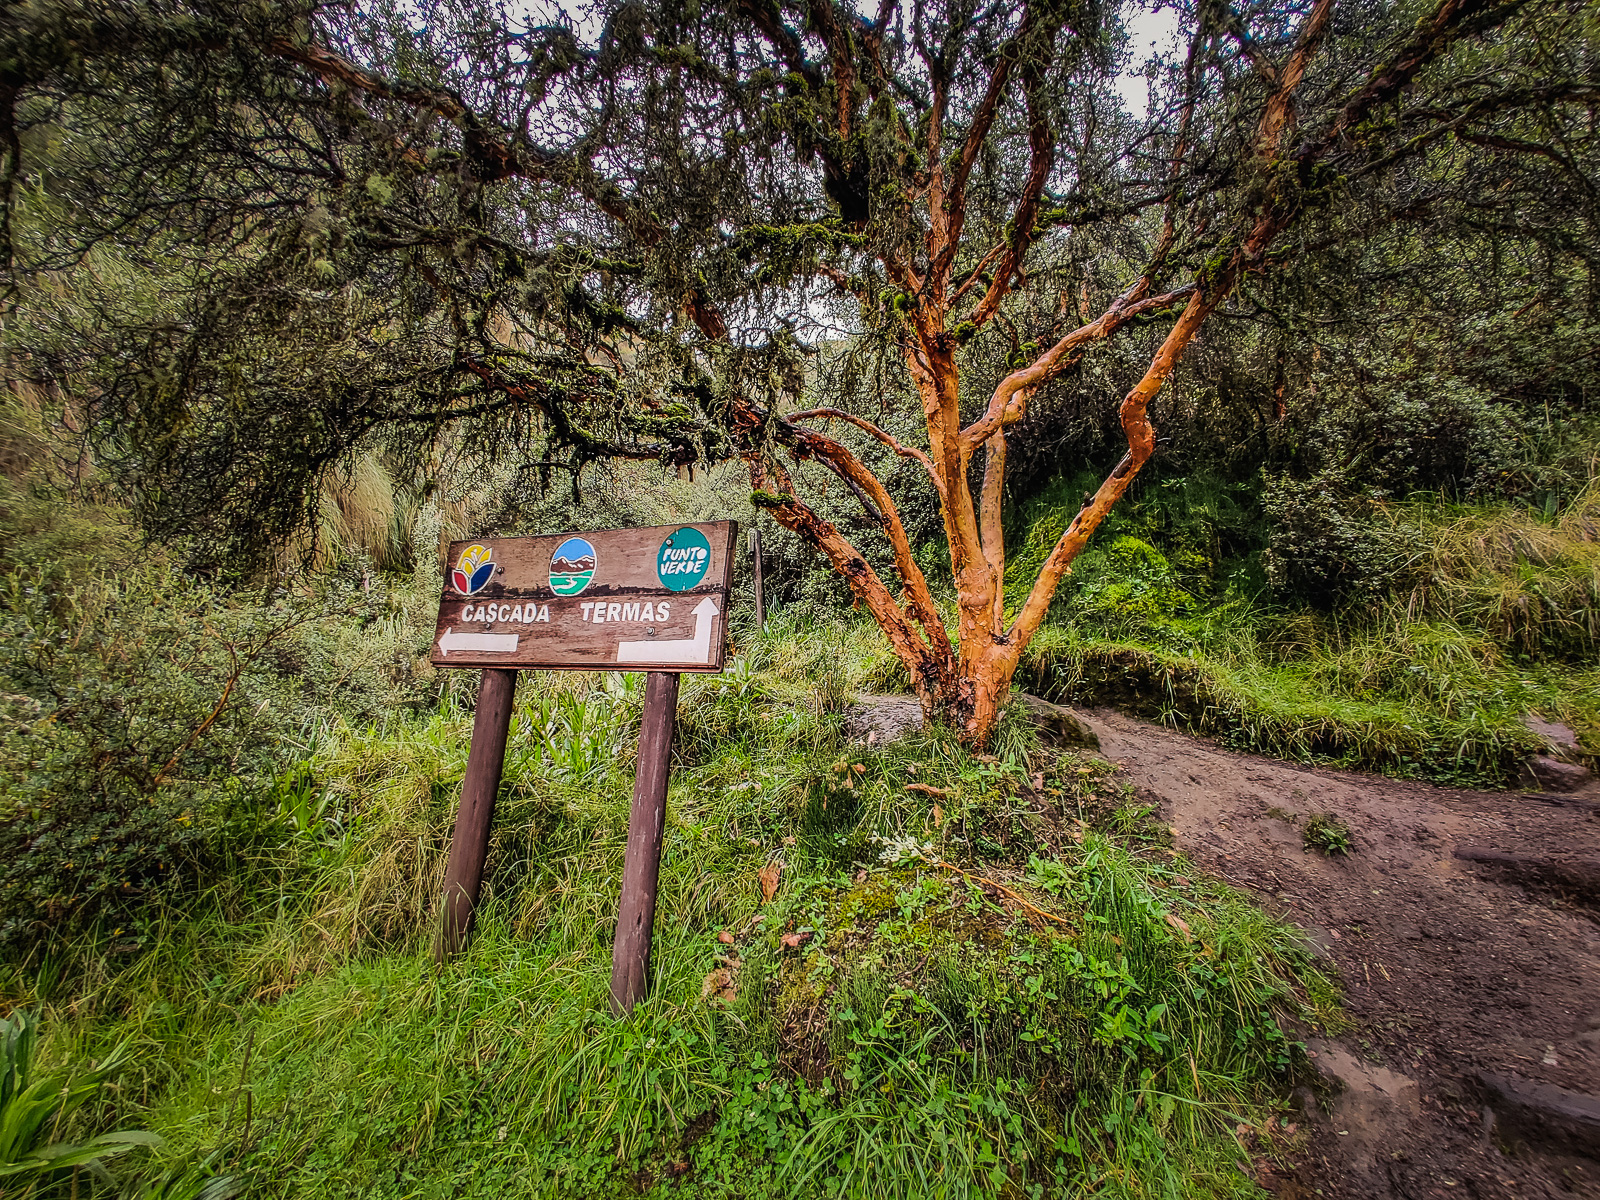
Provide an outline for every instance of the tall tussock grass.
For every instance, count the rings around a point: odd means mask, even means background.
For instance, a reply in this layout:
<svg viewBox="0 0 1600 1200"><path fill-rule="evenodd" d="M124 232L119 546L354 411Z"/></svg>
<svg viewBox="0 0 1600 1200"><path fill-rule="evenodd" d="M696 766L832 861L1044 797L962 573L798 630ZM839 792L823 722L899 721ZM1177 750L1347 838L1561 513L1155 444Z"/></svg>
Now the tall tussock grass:
<svg viewBox="0 0 1600 1200"><path fill-rule="evenodd" d="M1600 649L1600 479L1595 480L1553 520L1545 520L1521 507L1471 508L1419 501L1385 510L1387 539L1395 549L1391 567L1399 585L1395 603L1407 621L1444 621L1479 631L1502 646L1532 657L1552 656L1571 661L1594 657Z"/></svg>

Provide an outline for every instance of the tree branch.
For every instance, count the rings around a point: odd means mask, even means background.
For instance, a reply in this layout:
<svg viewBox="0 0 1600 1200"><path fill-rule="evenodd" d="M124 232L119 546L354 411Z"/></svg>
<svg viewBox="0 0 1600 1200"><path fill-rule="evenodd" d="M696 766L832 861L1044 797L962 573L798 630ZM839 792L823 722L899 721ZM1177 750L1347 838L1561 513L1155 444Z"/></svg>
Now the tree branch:
<svg viewBox="0 0 1600 1200"><path fill-rule="evenodd" d="M1033 29L1035 13L1030 5L1025 7L1016 33L1001 45L998 62L991 73L985 93L974 112L971 125L949 182L947 207L948 221L944 234L945 245L932 263L930 275L936 286L943 287L946 275L956 255L964 222L967 184L979 151L993 124L1004 90L1021 51L1021 43Z"/></svg>
<svg viewBox="0 0 1600 1200"><path fill-rule="evenodd" d="M1054 157L1054 135L1043 96L1043 71L1035 64L1024 71L1024 90L1029 121L1030 170L1011 221L1011 236L987 292L968 320L975 328L981 327L992 316L1011 289L1014 276L1020 268L1034 237L1040 202ZM1047 58L1053 52L1055 33L1053 29L1049 33L1044 53Z"/></svg>
<svg viewBox="0 0 1600 1200"><path fill-rule="evenodd" d="M825 407L789 414L785 419L791 422L816 419L835 419L845 421L863 430L900 456L918 461L924 468L937 490L942 488L928 454L918 449L906 446L875 424L857 415L838 409Z"/></svg>
<svg viewBox="0 0 1600 1200"><path fill-rule="evenodd" d="M1154 433L1146 411L1207 315L1223 301L1229 289L1221 288L1212 297L1195 290L1186 309L1161 346L1141 380L1126 396L1119 411L1130 449L1054 546L1009 632L1012 653L1019 655L1040 625L1062 576L1116 501L1121 498L1154 449Z"/></svg>
<svg viewBox="0 0 1600 1200"><path fill-rule="evenodd" d="M998 385L984 414L960 433L962 444L969 454L985 443L998 428L1019 418L1023 413L1012 408L1013 402L1021 393L1034 391L1076 361L1069 354L1094 342L1107 338L1141 315L1168 307L1197 293L1196 285L1187 285L1165 294L1140 300L1133 298L1144 285L1142 278L1133 288L1119 297L1101 317L1068 333L1028 366L1011 373ZM1007 419L1008 408L1015 414Z"/></svg>
<svg viewBox="0 0 1600 1200"><path fill-rule="evenodd" d="M865 507L872 512L862 492L876 504L894 556L896 569L905 585L906 596L912 614L922 627L929 646L948 655L950 651L949 641L922 572L917 564L897 506L882 482L843 444L823 434L789 425L791 450L798 458L814 458L825 462L855 488Z"/></svg>

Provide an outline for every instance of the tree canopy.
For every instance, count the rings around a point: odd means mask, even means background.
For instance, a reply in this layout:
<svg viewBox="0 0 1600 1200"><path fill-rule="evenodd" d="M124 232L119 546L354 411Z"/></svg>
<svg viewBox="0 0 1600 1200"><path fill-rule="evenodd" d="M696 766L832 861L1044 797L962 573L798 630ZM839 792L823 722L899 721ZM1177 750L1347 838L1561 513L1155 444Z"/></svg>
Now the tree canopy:
<svg viewBox="0 0 1600 1200"><path fill-rule="evenodd" d="M85 397L80 419L99 456L137 488L152 527L201 535L233 552L282 540L312 517L316 481L376 441L415 461L494 457L573 476L597 457L745 461L756 501L824 554L883 629L923 698L981 743L1063 574L1157 447L1150 408L1187 348L1213 316L1267 320L1286 332L1337 303L1359 307L1421 285L1402 268L1377 281L1350 267L1368 246L1421 239L1506 263L1531 304L1595 311L1597 31L1591 6L1576 2L1294 0L1176 5L1184 45L1147 65L1145 110L1124 103L1137 4L1066 0L1005 4L756 0L603 3L527 19L487 4L53 3L10 8L4 18L0 191L12 361ZM1128 449L1046 556L1019 603L1008 604L1002 508L1009 443L1028 430L1029 410L1087 359L1120 345L1117 418ZM919 566L883 461L938 505L958 601L953 636ZM822 516L808 489L830 477L857 501L865 538Z"/></svg>

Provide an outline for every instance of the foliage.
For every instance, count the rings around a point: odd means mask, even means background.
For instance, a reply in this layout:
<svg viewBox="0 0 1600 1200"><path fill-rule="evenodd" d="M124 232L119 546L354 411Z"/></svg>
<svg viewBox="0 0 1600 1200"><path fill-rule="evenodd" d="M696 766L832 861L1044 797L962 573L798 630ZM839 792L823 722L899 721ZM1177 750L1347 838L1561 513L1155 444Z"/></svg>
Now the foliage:
<svg viewBox="0 0 1600 1200"><path fill-rule="evenodd" d="M240 14L206 5L89 7L67 0L29 10L8 28L16 136L2 147L0 254L13 286L7 360L42 394L69 377L77 391L58 406L138 502L142 521L230 571L322 523L395 565L408 561L394 532L437 495L489 477L511 494L572 483L597 459L744 463L755 503L826 558L884 630L919 694L983 742L1064 569L1157 448L1150 415L1179 358L1222 305L1249 328L1234 366L1193 410L1239 426L1239 399L1331 411L1296 423L1307 450L1255 436L1232 459L1298 458L1295 478L1395 490L1498 469L1505 363L1479 353L1467 371L1437 369L1453 342L1388 339L1382 378L1328 405L1315 398L1316 329L1374 304L1396 313L1435 276L1410 270L1416 237L1492 258L1506 287L1480 284L1460 314L1519 367L1540 357L1519 316L1572 347L1585 336L1594 211L1587 11L1579 3L1494 8L1443 0L1423 15L1381 6L1349 26L1323 0L1302 13L1183 6L1186 52L1142 63L1150 99L1141 112L1119 102L1113 79L1138 64L1118 5L888 5L872 20L843 5L600 5L581 23L439 3L421 24L408 4L267 3ZM1026 457L1027 407L1058 384L1097 402L1088 423L1115 436L1096 493L1039 563L1032 599L1004 617L1000 514L1009 438ZM912 548L943 536L959 617L953 646ZM1521 403L1582 391L1585 368L1546 352L1550 385L1515 384ZM836 483L852 496L854 529L807 499ZM1082 366L1104 382L1067 388Z"/></svg>
<svg viewBox="0 0 1600 1200"><path fill-rule="evenodd" d="M1335 854L1349 855L1354 847L1352 831L1345 822L1334 814L1325 812L1315 814L1307 820L1303 833L1304 846L1308 849L1317 850L1329 857Z"/></svg>
<svg viewBox="0 0 1600 1200"><path fill-rule="evenodd" d="M428 918L461 776L470 715L453 704L382 726L335 724L310 758L276 785L291 821L136 952L115 954L93 938L59 943L46 968L9 966L0 989L58 1011L84 1047L137 1035L148 1049L123 1074L118 1116L154 1127L180 1152L207 1154L259 1195L679 1194L722 1197L798 1192L858 1196L1089 1194L1110 1175L1117 1196L1254 1194L1234 1130L1242 1119L1265 1132L1298 1063L1292 1021L1332 1019L1332 993L1289 933L1170 853L1099 760L1052 756L1012 733L982 762L938 731L886 747L845 746L837 731L842 704L894 663L866 624L818 626L779 616L764 635L736 629L744 654L724 676L687 679L664 850L651 997L625 1022L605 1015L609 945L632 773L623 738L637 725L637 687L606 676L530 677L518 700L476 941L445 971L428 967ZM1078 845L1045 823L1056 808L1037 787L1128 810ZM990 877L1055 917L1042 931L980 881ZM611 738L612 751L575 759L550 745L553 734ZM733 966L732 1001L705 996L719 954ZM770 860L783 867L777 898L764 905L755 875ZM920 848L889 867L874 862L886 842ZM907 782L938 788L940 812Z"/></svg>
<svg viewBox="0 0 1600 1200"><path fill-rule="evenodd" d="M26 1010L18 1009L0 1023L0 1195L7 1194L20 1183L30 1195L40 1182L58 1172L88 1168L108 1178L101 1162L144 1146L159 1145L159 1138L136 1130L101 1134L79 1144L61 1140L62 1125L100 1094L110 1076L125 1064L130 1049L123 1042L90 1067L49 1073L38 1070L38 1020Z"/></svg>
<svg viewBox="0 0 1600 1200"><path fill-rule="evenodd" d="M0 686L0 944L38 951L40 940L101 922L108 937L141 940L147 915L190 894L256 837L273 778L335 704L357 714L414 696L418 647L405 602L386 608L383 592L362 594L348 581L299 582L267 593L228 592L175 568L161 552L140 545L116 513L82 506L35 476L0 485Z"/></svg>

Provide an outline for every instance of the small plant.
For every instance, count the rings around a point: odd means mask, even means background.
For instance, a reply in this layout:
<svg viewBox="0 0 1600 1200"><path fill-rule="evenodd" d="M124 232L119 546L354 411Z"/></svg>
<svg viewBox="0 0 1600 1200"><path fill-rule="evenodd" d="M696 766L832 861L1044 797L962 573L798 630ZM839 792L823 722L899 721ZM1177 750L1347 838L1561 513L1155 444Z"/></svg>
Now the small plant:
<svg viewBox="0 0 1600 1200"><path fill-rule="evenodd" d="M1326 856L1337 854L1348 855L1354 850L1352 831L1346 822L1331 813L1319 813L1309 818L1303 833L1303 843L1307 850L1318 850Z"/></svg>
<svg viewBox="0 0 1600 1200"><path fill-rule="evenodd" d="M38 1019L21 1009L0 1024L0 1182L0 1195L6 1194L10 1184L34 1185L55 1172L83 1166L104 1177L103 1159L126 1153L141 1145L158 1145L160 1140L148 1132L124 1131L108 1133L82 1143L58 1141L63 1121L98 1094L108 1077L127 1057L126 1042L115 1048L99 1064L84 1069L37 1075Z"/></svg>

